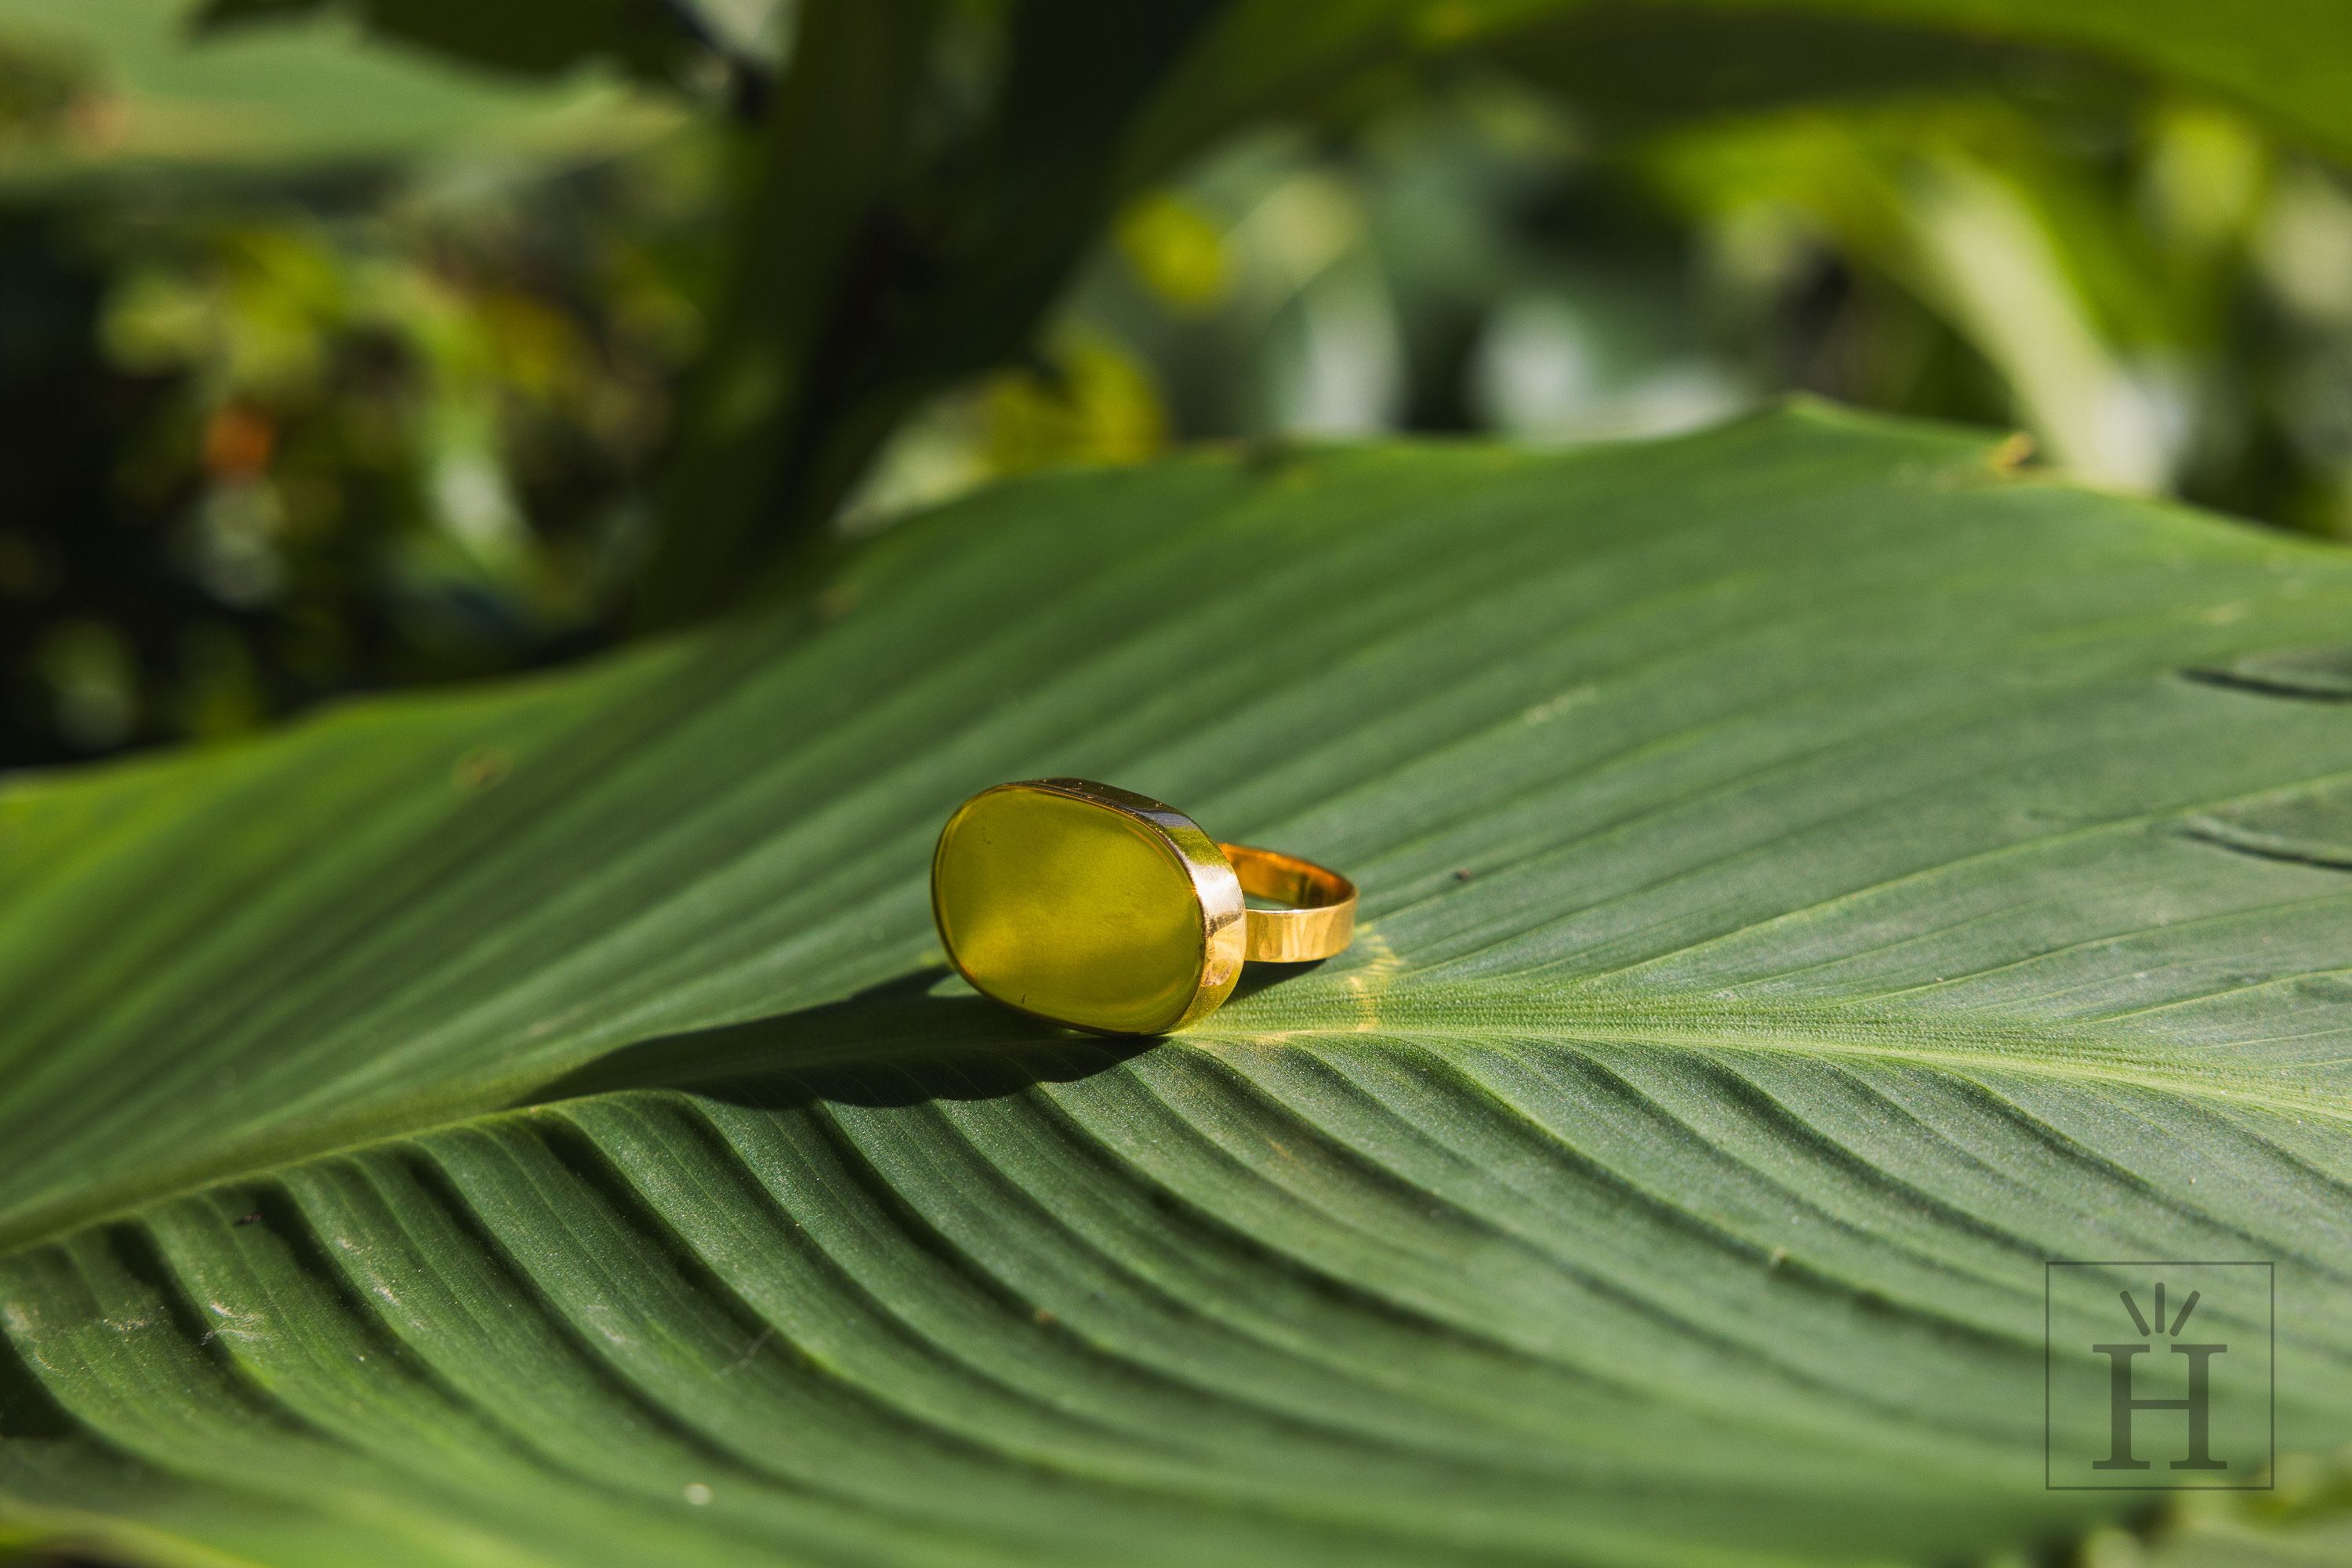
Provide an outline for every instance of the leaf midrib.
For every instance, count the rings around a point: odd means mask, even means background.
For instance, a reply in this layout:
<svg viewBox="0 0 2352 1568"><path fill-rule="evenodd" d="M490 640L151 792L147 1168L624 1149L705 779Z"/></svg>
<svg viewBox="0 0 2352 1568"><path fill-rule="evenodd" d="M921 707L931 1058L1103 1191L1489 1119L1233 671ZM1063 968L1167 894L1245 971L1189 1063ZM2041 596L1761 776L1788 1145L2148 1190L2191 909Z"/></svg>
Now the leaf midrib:
<svg viewBox="0 0 2352 1568"><path fill-rule="evenodd" d="M2127 1088L2352 1131L2352 1107L2340 1095L2284 1083L2278 1074L2311 1066L2194 1068L2131 1051L2095 1024L2034 1027L2004 1022L1858 1016L1850 1009L1738 1007L1736 1017L1662 998L1602 1005L1563 1001L1553 994L1480 987L1482 1016L1465 1020L1449 986L1417 988L1405 984L1380 995L1335 996L1317 1006L1337 1015L1330 1022L1232 1032L1206 1029L1171 1037L1171 1043L1203 1049L1308 1043L1646 1047L1681 1054L1763 1052L1806 1060L1870 1061L1914 1067L1991 1087L1986 1077L2018 1075L2094 1089ZM256 1142L217 1159L159 1167L72 1200L31 1205L0 1228L1 1257L208 1188L383 1143L424 1137L491 1118L568 1102L666 1089L688 1092L758 1075L739 1067L698 1079L669 1073L657 1081L541 1097L535 1092L453 1116L425 1114L404 1125L386 1118L382 1108L362 1121ZM781 1075L963 1051L1002 1051L1004 1047L924 1040L879 1052L855 1046L813 1052L771 1069ZM2056 1044L2095 1053L2090 1059L2050 1055ZM1698 1014L1700 1020L1678 1026L1661 1016Z"/></svg>

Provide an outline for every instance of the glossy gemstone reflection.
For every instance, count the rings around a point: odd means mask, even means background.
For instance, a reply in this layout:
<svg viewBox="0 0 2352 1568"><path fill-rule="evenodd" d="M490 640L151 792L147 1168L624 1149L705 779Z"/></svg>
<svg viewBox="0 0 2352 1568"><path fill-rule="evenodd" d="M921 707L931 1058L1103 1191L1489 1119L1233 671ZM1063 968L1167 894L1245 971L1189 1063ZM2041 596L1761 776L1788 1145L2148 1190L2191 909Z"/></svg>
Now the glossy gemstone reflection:
<svg viewBox="0 0 2352 1568"><path fill-rule="evenodd" d="M1142 823L1105 806L1049 792L1016 787L983 793L960 810L942 833L934 869L934 903L942 936L958 967L983 994L1025 1011L1086 1027L1127 1033L1156 1033L1173 1025L1192 1002L1201 981L1206 941L1202 906L1192 877L1173 849Z"/></svg>

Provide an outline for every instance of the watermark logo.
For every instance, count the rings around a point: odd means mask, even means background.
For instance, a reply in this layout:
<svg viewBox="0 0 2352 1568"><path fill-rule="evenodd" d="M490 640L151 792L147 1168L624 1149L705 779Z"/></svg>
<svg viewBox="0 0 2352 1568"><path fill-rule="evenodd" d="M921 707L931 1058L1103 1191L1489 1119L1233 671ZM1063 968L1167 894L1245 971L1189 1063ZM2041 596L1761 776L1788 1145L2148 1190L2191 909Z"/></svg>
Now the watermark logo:
<svg viewBox="0 0 2352 1568"><path fill-rule="evenodd" d="M2266 1489L2273 1447L2273 1268L2268 1262L2052 1262L2045 1266L2046 1483L2052 1489Z"/></svg>

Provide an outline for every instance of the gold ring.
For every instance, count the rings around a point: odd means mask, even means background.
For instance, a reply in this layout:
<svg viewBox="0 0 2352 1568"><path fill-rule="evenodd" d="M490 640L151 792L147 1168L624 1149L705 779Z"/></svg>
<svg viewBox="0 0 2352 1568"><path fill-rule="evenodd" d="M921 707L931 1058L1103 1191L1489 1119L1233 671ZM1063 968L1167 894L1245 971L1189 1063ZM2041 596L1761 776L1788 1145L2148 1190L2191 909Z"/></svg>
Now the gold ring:
<svg viewBox="0 0 2352 1568"><path fill-rule="evenodd" d="M1302 963L1345 950L1351 939L1358 891L1350 880L1322 867L1277 852L1214 841L1190 818L1160 802L1088 780L1055 778L1000 784L970 798L950 816L939 838L930 877L933 910L943 944L955 967L981 993L1036 1017L1099 1033L1152 1035L1169 1032L1206 1016L1228 999L1245 960ZM1290 906L1275 910L1249 909L1244 895Z"/></svg>

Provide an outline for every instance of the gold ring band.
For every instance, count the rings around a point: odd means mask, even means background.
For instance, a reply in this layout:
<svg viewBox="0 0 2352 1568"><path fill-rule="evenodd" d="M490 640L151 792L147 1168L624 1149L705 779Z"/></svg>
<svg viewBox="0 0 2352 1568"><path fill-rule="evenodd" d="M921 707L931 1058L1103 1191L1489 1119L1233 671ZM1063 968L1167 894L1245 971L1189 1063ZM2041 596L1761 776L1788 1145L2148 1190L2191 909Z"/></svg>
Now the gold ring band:
<svg viewBox="0 0 2352 1568"><path fill-rule="evenodd" d="M1350 880L1329 869L1295 857L1258 847L1219 842L1216 846L1234 869L1244 894L1291 906L1278 910L1246 910L1244 957L1250 962L1307 962L1332 956L1344 950L1350 942L1359 891Z"/></svg>
<svg viewBox="0 0 2352 1568"><path fill-rule="evenodd" d="M1103 1034L1161 1034L1204 1017L1230 996L1244 961L1304 962L1335 955L1351 940L1358 894L1354 883L1335 871L1277 851L1213 841L1187 816L1159 801L1084 779L1055 778L999 784L965 801L943 826L933 858L931 888L934 918L950 962L980 993L1040 1018ZM1252 910L1245 900L1252 896L1287 907Z"/></svg>

